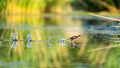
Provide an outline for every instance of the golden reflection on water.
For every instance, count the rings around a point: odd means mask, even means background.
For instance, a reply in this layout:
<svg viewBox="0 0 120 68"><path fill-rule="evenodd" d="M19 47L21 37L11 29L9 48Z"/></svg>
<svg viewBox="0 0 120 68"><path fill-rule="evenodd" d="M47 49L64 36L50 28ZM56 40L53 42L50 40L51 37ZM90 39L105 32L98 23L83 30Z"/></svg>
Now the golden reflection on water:
<svg viewBox="0 0 120 68"><path fill-rule="evenodd" d="M46 43L42 43L36 42L38 43L32 43L32 48L26 48L26 44L23 42L18 42L17 44L17 48L12 49L8 48L9 50L9 55L13 54L13 57L9 57L9 58L5 60L10 60L8 59L13 58L9 61L11 62L15 61L19 61L18 62L22 60L23 61L28 62L33 65L35 65L35 67L47 68L48 67L62 68L62 64L64 60L64 63L69 64L71 60L67 58L69 57L68 50L66 47L62 46L57 43L52 46L55 46L49 49L48 50L47 45ZM13 2L14 3L11 3L7 5L7 8L6 13L7 11L6 20L6 24L10 26L11 27L16 27L16 25L23 24L27 24L28 26L35 27L39 27L44 28L45 25L50 24L52 24L49 22L53 22L54 25L55 23L57 27L61 26L61 24L64 25L61 23L60 23L62 18L58 18L52 19L46 22L45 19L46 18L40 18L41 13L40 13L38 8L28 9L30 8L24 8L17 5ZM37 29L31 30L26 30L26 31L22 29L22 30L15 28L17 29L11 29L9 33L9 37L8 40L11 36L11 33L17 33L18 35L18 39L27 39L27 34L32 34L32 39L34 40L38 40L47 39L48 36L45 35L51 35L51 34L54 35L58 34L58 32L61 32L63 35L67 36L66 33L67 35L66 31L64 34L62 30L58 31L57 33L55 32L52 34L52 32L47 32L49 34L46 34L46 31L44 30ZM5 38L6 33L5 28L4 31L1 37ZM68 20L64 20L61 22L66 22L70 20L71 21L69 18ZM66 24L66 25L71 23L69 22L67 23ZM33 15L38 15L36 16L32 16ZM78 29L80 28L75 28ZM29 16L30 14L31 16ZM71 24L72 26L72 23ZM69 35L68 36L69 38Z"/></svg>
<svg viewBox="0 0 120 68"><path fill-rule="evenodd" d="M0 37L2 39L12 39L11 36L12 33L17 33L18 35L18 39L22 40L27 39L27 34L32 34L32 39L35 40L47 40L49 36L55 36L59 35L62 37L58 38L54 38L53 41L56 42L52 45L48 45L48 43L36 42L32 43L32 48L28 48L26 47L27 43L25 42L17 42L17 48L9 48L10 45L11 47L11 42L5 43L7 42L0 42L0 45L4 44L7 45L7 49L6 46L4 49L6 50L1 51L1 52L5 58L0 59L3 60L6 62L12 62L16 61L18 62L22 61L27 62L31 65L29 66L22 66L26 68L32 66L32 67L45 68L50 68L48 67L55 68L63 68L64 66L67 67L71 67L70 65L76 62L82 63L83 62L89 63L90 61L90 64L94 65L98 64L101 65L105 63L108 52L109 54L110 48L108 48L104 50L94 51L94 49L90 52L87 52L87 49L91 49L87 47L89 40L88 35L84 34L83 24L84 24L80 19L74 20L70 17L64 17L57 15L59 16L51 17L42 17L43 13L39 8L39 7L36 5L40 3L37 3L38 0L33 3L33 6L31 5L30 5L26 8L17 4L16 0L12 0L12 2L8 4L7 3L6 12L6 18L5 16L6 21L5 22L6 26L9 26L13 29L2 29ZM80 48L74 48L67 46L63 46L56 41L59 40L63 38L66 39L73 36L78 36L76 35L81 35L81 37L76 41L80 42ZM55 30L50 30L49 27L46 31L44 28L49 26L54 27L50 29L54 29ZM35 27L36 29L32 29L24 30L24 28L28 28L29 27ZM98 50L101 47L103 47L104 49L104 45L99 45L99 43L97 43L95 44L100 46L98 46ZM22 29L18 29L19 24ZM39 27L44 29L38 29L36 27ZM67 40L69 43L70 44L71 40ZM108 58L112 60L114 60L110 57ZM113 44L111 44L107 46L111 46ZM94 47L91 46L91 48L94 48ZM107 65L111 64L111 62ZM31 8L30 8L31 6L33 7ZM55 26L57 28L54 28ZM8 53L7 54L7 55L4 54ZM85 57L85 61L84 59ZM32 4L32 1L31 2ZM26 25L28 26L25 26Z"/></svg>

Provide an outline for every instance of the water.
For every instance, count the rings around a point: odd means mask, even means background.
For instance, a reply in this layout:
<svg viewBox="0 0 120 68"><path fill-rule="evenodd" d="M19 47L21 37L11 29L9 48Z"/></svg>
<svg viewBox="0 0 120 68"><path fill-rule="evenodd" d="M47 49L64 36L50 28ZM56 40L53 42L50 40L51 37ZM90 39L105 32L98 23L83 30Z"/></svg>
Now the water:
<svg viewBox="0 0 120 68"><path fill-rule="evenodd" d="M114 26L118 26L118 23L113 21L104 20L104 19L93 18L92 16L76 15L64 15L66 16L60 15L52 15L38 16L38 14L36 19L36 16L24 16L19 18L9 17L7 16L3 18L1 18L0 33L0 39L1 39L0 43L0 47L1 51L0 52L1 56L0 67L15 68L19 68L15 66L29 68L27 67L49 68L76 68L85 68L92 67L90 68L96 67L103 68L107 67L111 67L110 65L112 61L118 61L115 59L110 59L120 54L117 53L112 55L107 56L109 53L118 51L120 51L114 48L113 47L113 51L109 51L109 49L99 51L100 52L96 53L98 51L93 52L87 52L88 50L101 47L110 46L114 44L115 45L119 44L118 39L115 43L113 38L119 38L119 29L113 28L110 27ZM68 39L73 36L78 36L76 35L81 35L81 37L77 38L73 41L75 45L79 46L79 48L75 48L71 47L71 43L73 42ZM17 34L18 35L14 38L13 34ZM13 45L17 45L17 47L10 47ZM118 31L116 32L110 33L113 31ZM113 64L113 68L115 65L117 64ZM104 59L108 57L106 60ZM98 56L103 55L100 57Z"/></svg>

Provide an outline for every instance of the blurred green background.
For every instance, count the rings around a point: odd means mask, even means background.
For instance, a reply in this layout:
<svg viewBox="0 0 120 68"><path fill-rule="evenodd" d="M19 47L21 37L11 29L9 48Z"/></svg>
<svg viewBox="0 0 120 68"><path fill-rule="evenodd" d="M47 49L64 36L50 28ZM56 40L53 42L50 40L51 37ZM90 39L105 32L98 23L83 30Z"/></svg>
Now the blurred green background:
<svg viewBox="0 0 120 68"><path fill-rule="evenodd" d="M94 37L87 34L85 32L86 27L88 27L88 24L95 24L98 26L102 26L110 23L117 23L113 21L102 21L93 17L87 14L90 12L114 17L119 18L120 8L120 0L0 0L0 39L4 39L12 40L12 36L13 32L18 34L18 39L23 40L27 40L27 34L32 34L32 39L35 40L45 40L49 39L50 36L51 38L51 45L49 45L45 42L33 42L32 44L32 48L26 48L27 42L17 42L17 48L10 48L12 41L8 42L2 41L0 41L0 68L120 68L120 56L119 52L120 50L119 43L114 43L110 42L106 43L109 39L105 40L97 37L97 40L93 40ZM64 39L68 39L68 38L79 34L83 36L79 40L80 44L80 48L74 48L70 47L71 42L70 40L66 40L66 45L68 45L69 46L64 46L60 43L58 43L58 40ZM103 48L105 49L100 49L98 48ZM116 46L114 47L110 47L111 46ZM109 47L108 48L104 48L105 47Z"/></svg>

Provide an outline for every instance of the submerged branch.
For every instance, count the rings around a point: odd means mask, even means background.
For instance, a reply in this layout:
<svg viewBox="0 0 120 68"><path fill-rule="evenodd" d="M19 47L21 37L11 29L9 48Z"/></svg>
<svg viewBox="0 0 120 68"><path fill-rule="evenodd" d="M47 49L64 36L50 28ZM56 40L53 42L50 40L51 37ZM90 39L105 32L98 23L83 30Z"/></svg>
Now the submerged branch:
<svg viewBox="0 0 120 68"><path fill-rule="evenodd" d="M106 16L99 15L92 13L87 13L89 14L93 16L94 16L106 19L115 21L119 21L120 23L120 19L113 18L109 17L104 17Z"/></svg>

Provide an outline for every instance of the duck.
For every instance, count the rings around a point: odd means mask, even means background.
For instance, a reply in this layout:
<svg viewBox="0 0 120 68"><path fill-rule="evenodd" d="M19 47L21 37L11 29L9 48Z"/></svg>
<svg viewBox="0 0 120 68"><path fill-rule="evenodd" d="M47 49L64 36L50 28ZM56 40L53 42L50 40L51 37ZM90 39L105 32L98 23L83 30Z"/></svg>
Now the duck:
<svg viewBox="0 0 120 68"><path fill-rule="evenodd" d="M74 40L81 36L82 35L77 35L79 36L73 36L69 38L72 42Z"/></svg>
<svg viewBox="0 0 120 68"><path fill-rule="evenodd" d="M80 35L76 35L78 36L73 36L68 39L71 41L71 47L74 48L78 48L78 47L75 43L78 38L82 36Z"/></svg>

